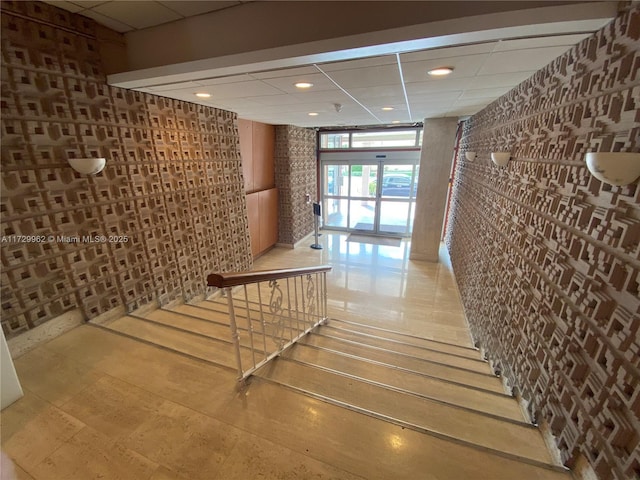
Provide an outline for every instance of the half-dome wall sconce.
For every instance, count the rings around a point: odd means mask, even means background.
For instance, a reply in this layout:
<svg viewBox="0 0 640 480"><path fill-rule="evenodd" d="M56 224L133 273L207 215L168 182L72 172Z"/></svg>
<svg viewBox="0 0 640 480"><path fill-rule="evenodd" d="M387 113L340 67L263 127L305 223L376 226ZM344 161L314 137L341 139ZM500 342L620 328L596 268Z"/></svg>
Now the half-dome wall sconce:
<svg viewBox="0 0 640 480"><path fill-rule="evenodd" d="M588 170L593 176L602 181L611 185L622 186L632 184L640 175L640 153L620 152L590 152L586 154L586 162Z"/></svg>
<svg viewBox="0 0 640 480"><path fill-rule="evenodd" d="M474 151L466 151L465 153L465 157L468 161L473 162L476 157L476 152Z"/></svg>
<svg viewBox="0 0 640 480"><path fill-rule="evenodd" d="M500 167L503 167L507 165L509 161L511 156L511 152L492 152L491 154L491 158L494 164Z"/></svg>
<svg viewBox="0 0 640 480"><path fill-rule="evenodd" d="M95 175L101 172L104 168L106 164L106 158L69 158L68 162L73 169L78 172L82 174L89 175Z"/></svg>

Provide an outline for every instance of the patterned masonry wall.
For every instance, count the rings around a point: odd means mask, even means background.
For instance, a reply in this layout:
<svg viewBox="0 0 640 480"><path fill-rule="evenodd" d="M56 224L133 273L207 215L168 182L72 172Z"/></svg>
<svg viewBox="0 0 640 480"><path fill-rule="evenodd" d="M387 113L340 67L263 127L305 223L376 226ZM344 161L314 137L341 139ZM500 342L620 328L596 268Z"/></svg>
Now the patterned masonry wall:
<svg viewBox="0 0 640 480"><path fill-rule="evenodd" d="M204 292L206 275L212 271L241 270L251 267L251 260L236 114L216 109L108 86L102 73L92 21L42 3L2 2L2 235L65 236L76 241L47 241L40 243L1 243L2 328L7 336L17 335L78 306L88 319L123 304L129 311L155 299L163 303L178 297L190 298ZM84 176L73 171L66 162L67 157L95 157L107 157L107 166L99 176ZM91 243L76 239L85 235L128 236L104 243ZM31 19L10 14L11 9Z"/></svg>
<svg viewBox="0 0 640 480"><path fill-rule="evenodd" d="M475 340L483 347L506 379L529 401L533 418L547 421L556 436L564 461L570 464L582 453L602 479L640 479L640 184L618 187L603 184L589 174L583 159L586 151L640 151L640 9L635 7L465 122L455 182L447 242L460 291ZM512 160L503 170L491 164L490 151L512 151ZM473 163L463 159L466 150L478 152Z"/></svg>
<svg viewBox="0 0 640 480"><path fill-rule="evenodd" d="M312 208L305 200L305 195L309 194L312 201L317 199L317 181L316 134L314 130L291 126L276 126L276 151L275 156L276 186L279 190L279 243L293 245L302 239L314 230L314 221Z"/></svg>

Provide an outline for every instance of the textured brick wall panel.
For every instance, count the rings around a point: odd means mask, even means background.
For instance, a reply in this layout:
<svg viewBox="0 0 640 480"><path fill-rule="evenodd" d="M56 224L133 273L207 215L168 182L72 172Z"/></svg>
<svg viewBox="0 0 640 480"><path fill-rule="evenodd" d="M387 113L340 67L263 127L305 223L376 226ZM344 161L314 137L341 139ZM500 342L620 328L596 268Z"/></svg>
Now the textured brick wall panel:
<svg viewBox="0 0 640 480"><path fill-rule="evenodd" d="M205 274L218 269L243 270L251 265L236 121L235 114L194 104L107 86L102 72L94 21L38 2L3 2L1 87L2 119L2 235L127 236L129 240L103 244L81 242L3 243L0 251L2 260L2 327L8 336L19 334L78 306L89 319L121 304L130 310L156 299L163 303L180 297L190 298L204 291ZM96 177L78 175L67 165L66 158L107 157L107 168Z"/></svg>
<svg viewBox="0 0 640 480"><path fill-rule="evenodd" d="M275 179L279 194L279 242L292 245L300 240L313 231L314 223L311 206L305 202L305 195L309 194L313 202L317 197L317 185L316 134L313 130L290 126L276 126L275 162Z"/></svg>
<svg viewBox="0 0 640 480"><path fill-rule="evenodd" d="M590 175L583 161L586 151L640 151L640 52L640 10L636 6L465 122L455 180L447 241L472 333L511 385L529 401L532 417L547 420L556 436L563 460L571 464L579 453L589 461L601 479L630 479L640 475L640 262L640 188L637 183L622 187L606 185ZM490 159L491 151L510 150L513 157L506 168L495 168ZM465 150L478 152L474 162L464 160Z"/></svg>

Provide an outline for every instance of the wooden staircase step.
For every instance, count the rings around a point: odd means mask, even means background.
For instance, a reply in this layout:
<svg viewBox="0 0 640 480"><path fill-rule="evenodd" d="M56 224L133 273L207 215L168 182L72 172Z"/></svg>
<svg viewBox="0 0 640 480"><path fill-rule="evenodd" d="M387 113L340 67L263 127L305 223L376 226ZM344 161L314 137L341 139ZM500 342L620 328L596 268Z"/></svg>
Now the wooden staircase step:
<svg viewBox="0 0 640 480"><path fill-rule="evenodd" d="M454 383L447 379L434 378L400 369L388 364L374 363L370 361L340 354L336 352L314 348L304 344L298 344L283 354L284 358L308 365L316 366L340 373L357 377L367 381L383 384L404 391L465 408L507 419L520 422L524 422L523 414L517 402L511 397L505 394L482 390L459 383Z"/></svg>
<svg viewBox="0 0 640 480"><path fill-rule="evenodd" d="M539 464L552 466L552 461L542 437L538 431L528 425L502 421L493 417L392 390L350 377L345 377L333 372L303 365L284 359L278 359L261 368L256 374L261 377L313 395L324 400L333 401L354 410L388 420L419 431L500 453Z"/></svg>
<svg viewBox="0 0 640 480"><path fill-rule="evenodd" d="M411 371L464 384L475 387L504 394L504 389L499 378L490 374L478 372L418 358L357 343L319 335L310 335L301 339L300 343L328 350L344 353L358 357L396 366Z"/></svg>

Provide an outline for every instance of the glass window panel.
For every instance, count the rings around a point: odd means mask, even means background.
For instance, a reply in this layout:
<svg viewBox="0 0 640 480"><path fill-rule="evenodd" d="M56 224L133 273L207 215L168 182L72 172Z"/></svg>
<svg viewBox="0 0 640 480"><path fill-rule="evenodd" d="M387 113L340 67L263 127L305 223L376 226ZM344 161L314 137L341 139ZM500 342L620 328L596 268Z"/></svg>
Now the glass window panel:
<svg viewBox="0 0 640 480"><path fill-rule="evenodd" d="M350 215L349 228L360 230L372 231L374 230L375 210L375 201L371 200L351 200L349 210Z"/></svg>
<svg viewBox="0 0 640 480"><path fill-rule="evenodd" d="M339 133L322 133L320 136L320 149L344 149L349 148L349 132L341 132Z"/></svg>
<svg viewBox="0 0 640 480"><path fill-rule="evenodd" d="M345 199L325 199L323 203L323 210L324 226L346 228L347 226L347 217L349 200Z"/></svg>
<svg viewBox="0 0 640 480"><path fill-rule="evenodd" d="M325 165L324 170L323 182L324 194L332 196L348 196L348 166L344 165Z"/></svg>
<svg viewBox="0 0 640 480"><path fill-rule="evenodd" d="M351 184L350 197L368 197L373 198L376 194L376 182L378 167L377 165L351 165Z"/></svg>
<svg viewBox="0 0 640 480"><path fill-rule="evenodd" d="M416 147L416 129L411 130L395 130L372 132L353 132L352 137L352 148L374 148L397 147Z"/></svg>
<svg viewBox="0 0 640 480"><path fill-rule="evenodd" d="M380 220L380 232L399 234L405 234L407 230L407 222L409 210L409 202L401 202L381 201Z"/></svg>
<svg viewBox="0 0 640 480"><path fill-rule="evenodd" d="M416 185L413 181L413 165L385 165L383 171L382 184L381 193L382 197L407 198L415 196Z"/></svg>

